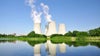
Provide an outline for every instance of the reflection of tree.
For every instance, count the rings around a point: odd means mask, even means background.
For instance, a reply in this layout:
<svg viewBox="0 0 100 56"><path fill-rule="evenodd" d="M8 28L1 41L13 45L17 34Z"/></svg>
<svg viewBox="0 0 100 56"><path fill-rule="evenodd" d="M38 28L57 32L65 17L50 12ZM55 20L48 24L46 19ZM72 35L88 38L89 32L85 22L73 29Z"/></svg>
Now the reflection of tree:
<svg viewBox="0 0 100 56"><path fill-rule="evenodd" d="M99 49L100 47L100 42L91 42L90 45L97 46Z"/></svg>
<svg viewBox="0 0 100 56"><path fill-rule="evenodd" d="M87 46L89 44L86 42L73 42L73 46L75 47L82 46Z"/></svg>
<svg viewBox="0 0 100 56"><path fill-rule="evenodd" d="M44 43L46 42L46 40L42 41L43 40L39 41L26 41L32 46L33 46L37 44Z"/></svg>
<svg viewBox="0 0 100 56"><path fill-rule="evenodd" d="M0 43L11 42L15 42L17 40L0 40Z"/></svg>
<svg viewBox="0 0 100 56"><path fill-rule="evenodd" d="M65 43L70 46L74 45L72 46L76 47L81 46L86 46L90 44L91 45L96 46L100 48L100 42L89 42L85 41L85 38L80 38L79 40L79 38L75 41L65 41L67 42L59 41L53 41L52 39L52 43L56 43L57 44L61 43Z"/></svg>

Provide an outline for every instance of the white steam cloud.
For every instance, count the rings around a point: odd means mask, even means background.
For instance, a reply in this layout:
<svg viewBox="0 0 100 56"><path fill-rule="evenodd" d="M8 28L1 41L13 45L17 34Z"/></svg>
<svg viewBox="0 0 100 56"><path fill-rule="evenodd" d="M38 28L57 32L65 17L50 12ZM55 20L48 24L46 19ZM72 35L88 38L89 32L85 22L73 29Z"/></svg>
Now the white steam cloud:
<svg viewBox="0 0 100 56"><path fill-rule="evenodd" d="M35 24L36 23L41 23L41 18L42 12L38 12L36 9L35 2L37 0L26 0L27 3L30 8L31 6L31 16ZM40 4L43 10L43 12L47 21L47 22L51 22L52 21L51 18L52 17L49 13L49 9L48 5L46 5L43 3Z"/></svg>
<svg viewBox="0 0 100 56"><path fill-rule="evenodd" d="M46 18L48 22L51 22L52 21L51 18L52 17L49 13L49 9L48 5L46 5L43 3L41 3L41 5L43 9L43 13L44 13Z"/></svg>
<svg viewBox="0 0 100 56"><path fill-rule="evenodd" d="M34 2L36 1L33 0L26 0L26 2L31 8L35 8Z"/></svg>
<svg viewBox="0 0 100 56"><path fill-rule="evenodd" d="M32 10L32 15L31 15L33 19L34 23L41 23L41 17L42 13L41 12L39 13L36 11Z"/></svg>
<svg viewBox="0 0 100 56"><path fill-rule="evenodd" d="M26 0L27 4L30 6L32 11L31 12L31 16L35 24L36 23L41 23L41 18L42 12L37 12L36 9L35 4L34 6L35 0Z"/></svg>

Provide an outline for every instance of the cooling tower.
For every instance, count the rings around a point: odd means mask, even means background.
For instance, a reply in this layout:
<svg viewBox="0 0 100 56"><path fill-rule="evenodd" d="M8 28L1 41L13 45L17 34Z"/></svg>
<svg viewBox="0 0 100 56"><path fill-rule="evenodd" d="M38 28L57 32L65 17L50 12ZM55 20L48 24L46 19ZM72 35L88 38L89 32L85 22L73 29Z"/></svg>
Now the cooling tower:
<svg viewBox="0 0 100 56"><path fill-rule="evenodd" d="M41 27L40 23L34 23L34 29L35 33L40 34L41 34Z"/></svg>
<svg viewBox="0 0 100 56"><path fill-rule="evenodd" d="M56 29L56 25L54 21L52 21L48 23L48 25L46 29L47 29L46 36L51 36L49 35L56 34L57 33Z"/></svg>
<svg viewBox="0 0 100 56"><path fill-rule="evenodd" d="M63 34L63 36L66 32L65 24L59 24L58 33L59 34Z"/></svg>

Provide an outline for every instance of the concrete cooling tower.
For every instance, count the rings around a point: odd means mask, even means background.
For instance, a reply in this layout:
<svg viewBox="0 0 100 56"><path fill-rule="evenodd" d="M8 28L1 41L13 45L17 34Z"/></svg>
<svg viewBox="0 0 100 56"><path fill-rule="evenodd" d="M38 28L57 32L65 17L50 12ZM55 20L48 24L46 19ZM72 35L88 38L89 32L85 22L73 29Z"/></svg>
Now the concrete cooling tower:
<svg viewBox="0 0 100 56"><path fill-rule="evenodd" d="M46 30L47 28L46 35L47 36L51 36L49 35L56 34L57 33L56 29L56 25L54 21L50 21L52 22L49 22L47 27Z"/></svg>
<svg viewBox="0 0 100 56"><path fill-rule="evenodd" d="M59 24L58 33L59 34L63 34L63 36L66 32L65 24Z"/></svg>
<svg viewBox="0 0 100 56"><path fill-rule="evenodd" d="M35 33L40 34L41 34L41 27L40 23L34 23L34 29Z"/></svg>

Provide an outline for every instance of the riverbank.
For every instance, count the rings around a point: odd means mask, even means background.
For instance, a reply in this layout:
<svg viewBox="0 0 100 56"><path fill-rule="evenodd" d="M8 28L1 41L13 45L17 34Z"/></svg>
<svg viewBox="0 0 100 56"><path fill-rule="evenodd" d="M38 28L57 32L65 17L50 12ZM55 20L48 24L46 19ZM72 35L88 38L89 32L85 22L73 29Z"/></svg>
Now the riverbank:
<svg viewBox="0 0 100 56"><path fill-rule="evenodd" d="M70 42L79 41L92 42L100 42L100 37L67 37L59 36L57 37L58 36L54 37L50 38L52 37L43 38L45 37L38 37L40 38L36 37L32 38L26 37L13 37L7 38L9 37L4 37L0 38L0 40L24 40L35 41L39 41L50 40L54 42Z"/></svg>
<svg viewBox="0 0 100 56"><path fill-rule="evenodd" d="M56 37L50 38L51 41L56 42L73 42L77 41L82 42L100 42L100 37L63 37L59 36L61 37Z"/></svg>
<svg viewBox="0 0 100 56"><path fill-rule="evenodd" d="M42 37L42 38L33 37L35 38L22 37L17 37L5 38L1 37L3 38L0 38L0 40L21 40L26 41L24 40L34 41L38 41L45 40L47 39Z"/></svg>

